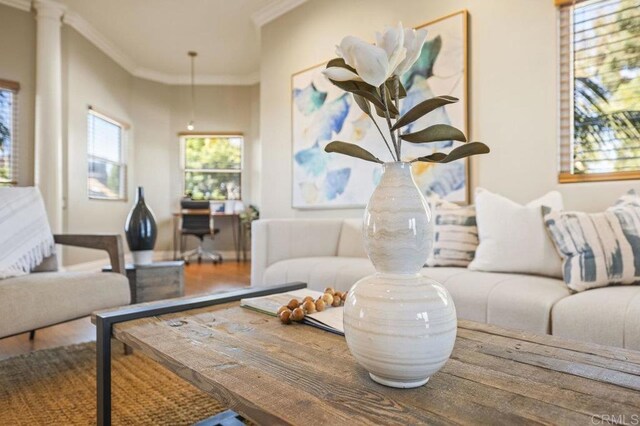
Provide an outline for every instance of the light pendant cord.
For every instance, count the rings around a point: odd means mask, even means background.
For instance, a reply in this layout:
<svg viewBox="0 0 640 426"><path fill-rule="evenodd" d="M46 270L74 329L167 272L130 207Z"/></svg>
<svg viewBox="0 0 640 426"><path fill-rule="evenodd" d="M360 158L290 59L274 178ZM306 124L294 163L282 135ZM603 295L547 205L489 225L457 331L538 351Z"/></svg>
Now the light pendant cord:
<svg viewBox="0 0 640 426"><path fill-rule="evenodd" d="M187 127L190 131L194 130L195 112L195 86L194 69L194 65L195 57L197 56L197 52L193 51L189 51L188 54L191 59L191 119Z"/></svg>

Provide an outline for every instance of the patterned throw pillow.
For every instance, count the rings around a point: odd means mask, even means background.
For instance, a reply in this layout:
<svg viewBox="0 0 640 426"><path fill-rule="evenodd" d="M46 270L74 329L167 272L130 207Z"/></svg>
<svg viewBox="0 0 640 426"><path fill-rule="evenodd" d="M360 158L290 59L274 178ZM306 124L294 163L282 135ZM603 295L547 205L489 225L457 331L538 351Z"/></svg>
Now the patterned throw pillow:
<svg viewBox="0 0 640 426"><path fill-rule="evenodd" d="M550 211L543 206L544 221L557 250L563 259L563 278L568 287L577 292L613 284L633 284L640 281L640 201L636 195L634 200L626 194L615 205L604 212L591 214L578 212L566 212Z"/></svg>
<svg viewBox="0 0 640 426"><path fill-rule="evenodd" d="M433 230L433 244L427 262L427 266L457 266L466 267L473 260L478 243L478 233L476 223L476 214L474 206L461 206L442 200L431 201Z"/></svg>

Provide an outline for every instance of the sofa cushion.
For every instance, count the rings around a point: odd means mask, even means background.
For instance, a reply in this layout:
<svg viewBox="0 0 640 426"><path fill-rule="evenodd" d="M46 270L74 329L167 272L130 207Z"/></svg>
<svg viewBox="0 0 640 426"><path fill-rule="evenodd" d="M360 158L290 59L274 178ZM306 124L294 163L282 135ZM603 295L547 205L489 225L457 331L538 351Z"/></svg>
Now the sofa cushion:
<svg viewBox="0 0 640 426"><path fill-rule="evenodd" d="M355 257L366 258L367 256L364 247L362 226L363 228L363 219L345 219L342 224L338 246L337 255L343 257Z"/></svg>
<svg viewBox="0 0 640 426"><path fill-rule="evenodd" d="M327 287L332 287L340 291L346 291L362 277L375 273L375 269L368 258L334 257L311 257L279 261L269 266L265 271L263 285L274 285L297 281L305 282L310 289L322 291Z"/></svg>
<svg viewBox="0 0 640 426"><path fill-rule="evenodd" d="M470 270L530 274L562 278L562 264L561 259L547 233L541 215L541 206L546 206L554 210L561 210L563 206L561 194L557 191L552 191L525 205L521 205L507 198L478 187L476 193L476 214L479 242L474 259L468 266Z"/></svg>
<svg viewBox="0 0 640 426"><path fill-rule="evenodd" d="M604 288L594 289L576 294L559 301L554 307L552 313L553 319L552 330L554 335L565 338L640 350L640 286L614 286Z"/></svg>
<svg viewBox="0 0 640 426"><path fill-rule="evenodd" d="M563 257L564 280L571 289L581 291L613 284L634 284L640 280L640 207L620 207L616 206L602 213L564 212L545 212L544 220L558 251Z"/></svg>
<svg viewBox="0 0 640 426"><path fill-rule="evenodd" d="M130 293L128 279L121 274L109 273L75 272L50 272L48 273L34 273L0 281L0 337L7 336L40 328L73 319L90 315L93 311L130 304Z"/></svg>
<svg viewBox="0 0 640 426"><path fill-rule="evenodd" d="M471 271L464 268L424 268L423 273L441 282L450 293L454 301L459 318L497 325L505 327L532 331L543 334L550 333L551 311L554 304L559 300L570 295L569 291L561 280L536 276ZM441 269L445 269L444 274L437 274Z"/></svg>
<svg viewBox="0 0 640 426"><path fill-rule="evenodd" d="M478 233L476 223L476 214L474 206L460 206L444 200L437 200L432 202L432 224L427 231L431 238L429 254L426 262L427 266L467 266L474 256L478 245Z"/></svg>

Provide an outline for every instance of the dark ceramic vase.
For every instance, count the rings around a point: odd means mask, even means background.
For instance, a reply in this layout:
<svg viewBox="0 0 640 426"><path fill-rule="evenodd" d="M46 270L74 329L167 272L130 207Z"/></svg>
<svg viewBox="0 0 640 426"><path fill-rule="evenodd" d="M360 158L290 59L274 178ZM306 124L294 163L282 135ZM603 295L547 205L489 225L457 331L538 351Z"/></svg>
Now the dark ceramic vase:
<svg viewBox="0 0 640 426"><path fill-rule="evenodd" d="M147 206L144 199L144 194L143 187L138 187L135 205L130 212L125 223L125 232L128 245L132 253L134 260L134 264L146 264L151 263L153 251L157 237L157 227L153 213Z"/></svg>

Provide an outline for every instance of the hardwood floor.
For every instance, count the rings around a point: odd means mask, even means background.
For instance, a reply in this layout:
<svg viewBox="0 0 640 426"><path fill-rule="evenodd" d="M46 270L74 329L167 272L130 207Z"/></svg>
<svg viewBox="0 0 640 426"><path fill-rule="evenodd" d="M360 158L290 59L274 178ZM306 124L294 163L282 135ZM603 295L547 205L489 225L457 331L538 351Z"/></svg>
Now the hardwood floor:
<svg viewBox="0 0 640 426"><path fill-rule="evenodd" d="M0 339L0 359L3 359L37 350L95 340L95 328L88 317L62 324L38 330L34 340L30 342L28 333L3 339ZM213 265L209 263L198 264L192 263L185 267L184 277L185 281L185 295L190 296L234 289L249 286L250 282L250 262L237 262L227 261L220 265Z"/></svg>

